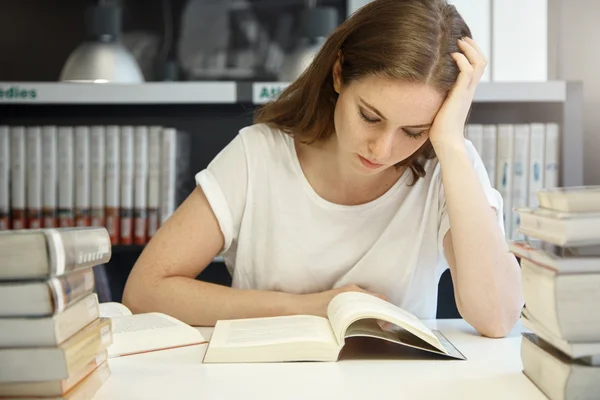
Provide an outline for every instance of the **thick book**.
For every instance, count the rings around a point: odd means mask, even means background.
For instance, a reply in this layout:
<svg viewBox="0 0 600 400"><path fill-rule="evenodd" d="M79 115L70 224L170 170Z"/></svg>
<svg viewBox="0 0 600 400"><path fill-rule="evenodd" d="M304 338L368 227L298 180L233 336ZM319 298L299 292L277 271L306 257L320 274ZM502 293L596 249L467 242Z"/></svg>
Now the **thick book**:
<svg viewBox="0 0 600 400"><path fill-rule="evenodd" d="M571 247L580 246L594 246L600 244L600 212L592 213L568 213L541 208L518 208L514 210L520 215L520 225L519 230L523 235L535 238L559 246L567 246Z"/></svg>
<svg viewBox="0 0 600 400"><path fill-rule="evenodd" d="M556 335L550 331L533 318L528 310L525 307L522 312L521 319L523 326L527 329L531 331L539 337L570 358L584 364L600 367L600 340L584 342L570 342Z"/></svg>
<svg viewBox="0 0 600 400"><path fill-rule="evenodd" d="M0 383L0 395L3 400L7 400L11 399L18 400L91 400L111 374L110 367L105 357L103 361L99 364L95 361L87 365L94 367L90 370L88 366L67 379L59 381L25 382ZM9 391L8 395L3 393Z"/></svg>
<svg viewBox="0 0 600 400"><path fill-rule="evenodd" d="M69 339L57 347L32 347L10 348L0 348L0 382L46 381L67 379L85 366L112 343L111 319L99 318L78 332Z"/></svg>
<svg viewBox="0 0 600 400"><path fill-rule="evenodd" d="M542 241L528 240L517 240L509 242L509 248L513 254L521 258L527 259L552 269L560 273L600 273L600 246L572 247L566 247L553 245Z"/></svg>
<svg viewBox="0 0 600 400"><path fill-rule="evenodd" d="M96 293L91 293L66 308L63 312L44 317L25 317L21 316L0 318L0 347L30 347L55 346L59 345L99 317L98 297Z"/></svg>
<svg viewBox="0 0 600 400"><path fill-rule="evenodd" d="M21 399L25 397L42 397L47 400L48 397L53 398L60 398L67 395L72 396L74 388L80 383L86 382L88 376L95 376L91 375L98 370L100 366L108 365L106 361L108 357L106 349L100 353L92 360L79 370L75 372L67 378L63 379L43 381L7 382L0 382L0 398L4 399L13 397ZM84 399L89 399L89 396Z"/></svg>
<svg viewBox="0 0 600 400"><path fill-rule="evenodd" d="M540 207L556 211L568 213L596 213L600 212L600 185L593 186L580 186L566 187L546 188L537 192L537 195Z"/></svg>
<svg viewBox="0 0 600 400"><path fill-rule="evenodd" d="M600 367L591 366L571 359L557 350L548 343L533 333L522 333L521 356L524 375L530 379L550 400L597 400L600 392Z"/></svg>
<svg viewBox="0 0 600 400"><path fill-rule="evenodd" d="M197 329L177 319L165 314L155 312L138 314L132 314L128 308L119 302L100 303L100 317L105 318L110 318L112 322L113 343L108 349L109 358L123 356L206 343L207 341Z"/></svg>
<svg viewBox="0 0 600 400"><path fill-rule="evenodd" d="M567 341L577 342L600 341L600 322L598 308L600 301L600 273L558 273L552 269L527 259L522 259L521 264L523 293L528 313L542 326L554 335Z"/></svg>
<svg viewBox="0 0 600 400"><path fill-rule="evenodd" d="M431 330L412 314L392 304L374 296L359 292L345 292L334 297L329 304L327 313L328 318L310 315L298 315L217 321L204 358L204 363L271 362L314 361L337 361L348 338L373 338L419 350L431 354L436 354L446 358L464 360L464 356L438 330ZM387 322L398 329L381 329L379 321Z"/></svg>
<svg viewBox="0 0 600 400"><path fill-rule="evenodd" d="M92 293L95 285L93 268L87 268L42 280L0 281L0 317L38 317L54 315L62 312L79 300Z"/></svg>
<svg viewBox="0 0 600 400"><path fill-rule="evenodd" d="M2 268L0 268L0 280L41 279L62 275L75 270L106 263L110 260L112 248L110 238L105 227L74 227L72 228L65 228L30 230L6 231L0 231L0 253L2 257Z"/></svg>

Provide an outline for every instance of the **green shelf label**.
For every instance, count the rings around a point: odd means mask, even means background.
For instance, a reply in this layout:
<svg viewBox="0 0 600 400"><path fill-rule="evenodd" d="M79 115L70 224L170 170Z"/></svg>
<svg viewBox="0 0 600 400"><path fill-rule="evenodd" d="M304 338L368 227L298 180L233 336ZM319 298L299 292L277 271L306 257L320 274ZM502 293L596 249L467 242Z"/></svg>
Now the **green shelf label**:
<svg viewBox="0 0 600 400"><path fill-rule="evenodd" d="M29 100L36 99L38 95L36 89L19 87L15 85L16 86L0 87L0 100L11 100L18 99Z"/></svg>

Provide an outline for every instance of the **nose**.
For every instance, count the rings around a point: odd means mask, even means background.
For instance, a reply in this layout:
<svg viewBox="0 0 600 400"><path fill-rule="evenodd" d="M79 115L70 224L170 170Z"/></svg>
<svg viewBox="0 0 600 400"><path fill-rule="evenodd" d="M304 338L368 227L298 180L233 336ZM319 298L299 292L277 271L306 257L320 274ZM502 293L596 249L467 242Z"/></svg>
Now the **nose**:
<svg viewBox="0 0 600 400"><path fill-rule="evenodd" d="M371 153L376 162L385 162L391 155L393 144L394 132L383 132L375 138L368 146Z"/></svg>

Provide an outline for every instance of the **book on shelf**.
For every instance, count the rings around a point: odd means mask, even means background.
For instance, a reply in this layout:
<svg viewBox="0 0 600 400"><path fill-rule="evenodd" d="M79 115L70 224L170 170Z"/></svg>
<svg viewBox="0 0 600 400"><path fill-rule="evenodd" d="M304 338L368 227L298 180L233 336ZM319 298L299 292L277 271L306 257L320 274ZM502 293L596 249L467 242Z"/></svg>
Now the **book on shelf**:
<svg viewBox="0 0 600 400"><path fill-rule="evenodd" d="M79 226L103 226L107 228L113 245L144 245L193 189L193 173L189 170L191 162L190 134L168 126L152 125L107 125L86 125L0 126L0 231Z"/></svg>
<svg viewBox="0 0 600 400"><path fill-rule="evenodd" d="M74 227L72 228L45 228L37 230L12 230L0 232L0 252L2 256L3 266L0 270L0 280L42 279L65 274L80 269L92 267L109 261L111 256L111 243L107 230L103 227Z"/></svg>
<svg viewBox="0 0 600 400"><path fill-rule="evenodd" d="M334 297L328 306L327 317L300 315L217 321L204 358L204 363L269 362L312 361L337 361L348 340L355 338L370 338L384 341L446 358L464 360L464 356L438 330L431 330L413 315L392 304L374 296L360 292L345 292ZM398 329L382 329L378 321L385 321Z"/></svg>
<svg viewBox="0 0 600 400"><path fill-rule="evenodd" d="M197 329L177 319L165 314L156 312L133 314L124 304L113 302L99 304L101 318L110 318L112 322L113 343L108 349L109 358L136 354L179 347L201 344L208 342Z"/></svg>

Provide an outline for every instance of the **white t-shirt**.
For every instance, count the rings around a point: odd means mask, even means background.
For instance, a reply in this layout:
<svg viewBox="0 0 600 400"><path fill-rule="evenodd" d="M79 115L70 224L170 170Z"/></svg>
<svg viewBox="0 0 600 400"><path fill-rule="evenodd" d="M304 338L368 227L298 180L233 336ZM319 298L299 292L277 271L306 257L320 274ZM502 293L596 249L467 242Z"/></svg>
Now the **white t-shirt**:
<svg viewBox="0 0 600 400"><path fill-rule="evenodd" d="M411 187L412 175L409 169L383 196L365 204L350 206L331 203L318 195L305 178L296 154L294 141L291 136L262 124L245 127L215 158L207 168L196 175L196 181L202 188L217 218L225 239L222 254L232 278L232 286L237 288L304 293L320 292L348 284L355 284L368 290L386 295L390 301L423 319L435 319L439 278L448 266L443 254L443 238L449 227L439 163L436 158L425 165L426 175ZM501 196L490 184L487 172L473 145L467 139L466 147L491 206L498 210L498 222L504 231L502 212L503 205Z"/></svg>

